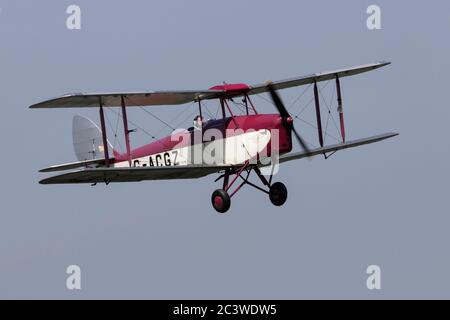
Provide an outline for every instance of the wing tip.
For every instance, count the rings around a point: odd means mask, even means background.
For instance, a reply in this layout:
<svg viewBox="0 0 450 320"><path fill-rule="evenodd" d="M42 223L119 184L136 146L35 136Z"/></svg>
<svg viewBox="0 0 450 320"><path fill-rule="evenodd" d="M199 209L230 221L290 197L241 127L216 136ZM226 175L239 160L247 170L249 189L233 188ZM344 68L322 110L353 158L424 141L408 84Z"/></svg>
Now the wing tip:
<svg viewBox="0 0 450 320"><path fill-rule="evenodd" d="M394 137L399 136L400 133L396 132L389 132L387 133L381 134L377 136L371 137L375 139L373 140L381 141L389 139Z"/></svg>
<svg viewBox="0 0 450 320"><path fill-rule="evenodd" d="M389 138L393 137L398 136L401 134L397 132L389 132L391 133L387 133L386 136Z"/></svg>
<svg viewBox="0 0 450 320"><path fill-rule="evenodd" d="M36 103L38 104L34 104L28 107L30 109L38 109L43 107L40 107L41 103Z"/></svg>
<svg viewBox="0 0 450 320"><path fill-rule="evenodd" d="M46 179L40 180L39 183L41 185L46 185L51 184L47 181L50 180L48 178Z"/></svg>
<svg viewBox="0 0 450 320"><path fill-rule="evenodd" d="M389 65L393 63L392 62L384 60L380 61L378 64L379 66L377 67L384 67Z"/></svg>

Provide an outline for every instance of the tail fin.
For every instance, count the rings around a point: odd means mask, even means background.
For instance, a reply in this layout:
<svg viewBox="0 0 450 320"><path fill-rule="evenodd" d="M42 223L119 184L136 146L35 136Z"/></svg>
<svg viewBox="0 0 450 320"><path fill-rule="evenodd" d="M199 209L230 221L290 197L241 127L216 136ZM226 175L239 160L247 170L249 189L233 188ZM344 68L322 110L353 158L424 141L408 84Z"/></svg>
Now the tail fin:
<svg viewBox="0 0 450 320"><path fill-rule="evenodd" d="M83 161L99 159L105 159L103 141L102 137L102 133L96 124L89 119L78 115L73 118L72 132L73 138L73 142L75 153L79 161ZM110 150L112 150L111 143L107 142Z"/></svg>

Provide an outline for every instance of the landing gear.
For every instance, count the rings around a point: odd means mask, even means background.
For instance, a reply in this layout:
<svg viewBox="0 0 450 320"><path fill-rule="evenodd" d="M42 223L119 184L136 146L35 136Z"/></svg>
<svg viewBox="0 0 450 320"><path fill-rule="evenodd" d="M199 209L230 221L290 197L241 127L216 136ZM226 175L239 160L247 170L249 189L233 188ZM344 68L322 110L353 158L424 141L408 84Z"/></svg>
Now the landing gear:
<svg viewBox="0 0 450 320"><path fill-rule="evenodd" d="M276 182L270 186L269 195L270 200L274 206L281 206L286 202L288 194L286 186L282 183L280 182Z"/></svg>
<svg viewBox="0 0 450 320"><path fill-rule="evenodd" d="M231 201L230 197L226 191L222 189L218 189L213 192L211 199L214 209L220 213L224 213L228 211L230 207L231 203Z"/></svg>
<svg viewBox="0 0 450 320"><path fill-rule="evenodd" d="M231 202L231 198L239 191L242 186L248 185L269 195L270 200L274 206L281 206L286 202L288 194L286 186L280 182L272 183L272 174L268 180L256 165L250 165L248 161L241 167L226 170L224 174L217 178L216 182L223 179L223 188L214 191L211 198L212 204L215 210L221 213L224 213L229 210ZM257 176L263 184L263 188L249 181L249 176L252 171L256 173ZM231 188L238 179L242 180L240 184L231 191ZM228 181L231 175L235 175L231 182Z"/></svg>

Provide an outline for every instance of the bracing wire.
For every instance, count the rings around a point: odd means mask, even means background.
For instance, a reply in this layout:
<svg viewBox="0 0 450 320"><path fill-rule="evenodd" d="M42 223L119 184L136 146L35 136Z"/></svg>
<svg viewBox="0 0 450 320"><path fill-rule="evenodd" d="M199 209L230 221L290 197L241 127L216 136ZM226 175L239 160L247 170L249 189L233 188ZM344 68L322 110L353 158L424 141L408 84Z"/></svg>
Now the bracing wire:
<svg viewBox="0 0 450 320"><path fill-rule="evenodd" d="M303 97L310 88L311 88L312 84L309 84L304 90L291 104L287 109L288 111Z"/></svg>
<svg viewBox="0 0 450 320"><path fill-rule="evenodd" d="M133 103L133 104L137 106L142 110L154 118L162 123L168 127L173 130L175 129L166 122L149 111L143 107L143 105L138 104L134 102L131 98L127 97L126 99Z"/></svg>
<svg viewBox="0 0 450 320"><path fill-rule="evenodd" d="M118 139L118 135L117 134L119 126L120 118L121 117L117 117L116 123L115 134L114 142L113 146L114 148L116 144L116 140L117 141L121 150L123 150L122 146L120 142L120 139Z"/></svg>
<svg viewBox="0 0 450 320"><path fill-rule="evenodd" d="M175 128L174 128L169 124L149 111L143 107L141 106L139 106L139 108L159 121L168 127L172 130L175 130Z"/></svg>
<svg viewBox="0 0 450 320"><path fill-rule="evenodd" d="M320 96L321 96L323 101L324 101L327 108L330 116L335 127L337 131L338 133L339 131L339 130L336 122L333 116L331 111L331 107L329 106L328 105L327 101L321 91L319 91Z"/></svg>
<svg viewBox="0 0 450 320"><path fill-rule="evenodd" d="M117 139L118 135L117 136L118 126L118 122L117 120L117 125L116 130L112 133L114 133L114 137L113 148L114 150L116 146L116 140L119 144L119 146L122 150L122 147L120 143L120 140ZM110 128L112 129L113 127L107 112L105 112L105 117L107 121ZM105 108L108 112L109 108ZM118 119L119 121L119 118Z"/></svg>
<svg viewBox="0 0 450 320"><path fill-rule="evenodd" d="M134 122L128 119L128 122L132 124L132 125L136 127L141 131L148 135L150 137L157 142L161 143L164 147L168 147L165 144L154 135L140 126ZM112 110L117 116L122 118L122 115L118 112L112 109Z"/></svg>

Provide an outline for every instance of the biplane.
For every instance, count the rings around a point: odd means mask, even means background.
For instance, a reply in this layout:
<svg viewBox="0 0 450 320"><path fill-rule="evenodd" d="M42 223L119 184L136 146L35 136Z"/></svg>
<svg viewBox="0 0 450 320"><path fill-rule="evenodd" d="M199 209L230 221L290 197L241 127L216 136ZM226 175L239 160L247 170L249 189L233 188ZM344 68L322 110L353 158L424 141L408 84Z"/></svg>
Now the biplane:
<svg viewBox="0 0 450 320"><path fill-rule="evenodd" d="M246 184L269 195L270 200L276 207L286 203L288 192L284 183L272 181L279 164L294 160L322 155L326 158L338 151L373 143L393 137L398 133L388 133L351 141L346 141L341 85L342 78L359 74L386 66L390 62L380 62L350 68L308 75L285 80L254 85L224 83L205 90L68 94L60 97L32 105L31 109L76 108L95 108L99 109L100 128L89 119L76 115L73 120L73 143L78 162L52 166L39 171L44 172L67 171L61 174L41 180L40 184L77 184L84 183L95 185L99 183L132 182L148 180L181 179L194 179L218 173L216 182L222 180L222 187L212 192L211 201L214 209L221 213L229 210L232 197ZM198 115L195 119L194 126L188 129L178 129L168 136L137 148L132 148L127 113L128 107L143 106L180 105L187 103L198 106ZM319 146L311 148L300 135L294 125L294 120L278 94L279 90L306 85L313 86ZM318 84L323 81L333 81L336 85L337 111L339 118L340 142L332 145L324 145L324 141ZM118 107L123 121L123 137L127 151L120 152L114 149L108 139L104 108ZM268 93L278 112L271 114L259 114L251 97L263 93ZM216 100L220 117L205 121L202 114L202 102ZM243 114L236 115L230 104L235 99L242 99ZM298 152L293 152L293 137L297 140L302 149ZM259 185L248 179L253 171L258 178Z"/></svg>

